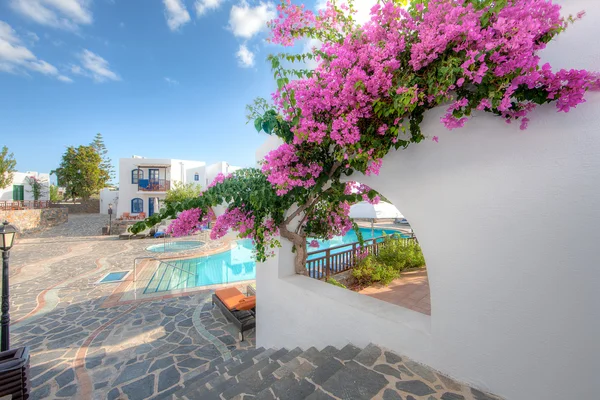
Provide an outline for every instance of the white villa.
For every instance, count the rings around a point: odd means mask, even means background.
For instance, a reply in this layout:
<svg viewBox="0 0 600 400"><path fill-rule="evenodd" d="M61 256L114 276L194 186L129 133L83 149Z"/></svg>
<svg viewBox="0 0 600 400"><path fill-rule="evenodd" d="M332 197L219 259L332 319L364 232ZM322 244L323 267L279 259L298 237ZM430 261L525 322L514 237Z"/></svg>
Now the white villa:
<svg viewBox="0 0 600 400"><path fill-rule="evenodd" d="M49 200L49 183L50 177L48 173L40 173L33 171L29 171L25 172L14 172L12 184L5 188L0 188L0 202L25 201L33 201L34 199L31 187L27 181L27 177L34 177L43 181L44 188L42 191L42 195L39 200L41 201L45 201Z"/></svg>
<svg viewBox="0 0 600 400"><path fill-rule="evenodd" d="M143 213L147 216L151 216L159 210L168 190L176 183L196 183L205 188L210 184L219 173L228 174L240 169L225 162L219 162L209 165L202 161L155 158L146 158L139 156L134 156L130 158L122 158L119 162L119 180L118 203L113 206L116 216L121 217L125 212L135 216Z"/></svg>

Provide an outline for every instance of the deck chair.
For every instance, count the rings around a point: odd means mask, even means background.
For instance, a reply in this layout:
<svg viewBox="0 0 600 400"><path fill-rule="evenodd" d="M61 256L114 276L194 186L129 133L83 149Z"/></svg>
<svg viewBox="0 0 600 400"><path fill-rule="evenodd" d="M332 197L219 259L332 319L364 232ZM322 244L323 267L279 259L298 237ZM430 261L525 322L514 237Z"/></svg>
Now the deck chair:
<svg viewBox="0 0 600 400"><path fill-rule="evenodd" d="M212 295L212 302L213 306L216 304L228 320L234 324L240 331L240 340L244 341L244 332L256 327L256 314L255 310L256 306L256 296L246 296L236 288L227 288L218 290Z"/></svg>

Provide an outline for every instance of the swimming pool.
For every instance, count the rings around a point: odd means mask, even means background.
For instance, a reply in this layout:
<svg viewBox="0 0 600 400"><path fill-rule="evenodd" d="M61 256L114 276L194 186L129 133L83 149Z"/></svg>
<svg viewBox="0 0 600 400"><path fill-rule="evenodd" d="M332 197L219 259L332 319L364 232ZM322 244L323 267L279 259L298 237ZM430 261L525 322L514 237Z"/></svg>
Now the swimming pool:
<svg viewBox="0 0 600 400"><path fill-rule="evenodd" d="M150 293L195 287L252 280L256 279L256 264L253 252L254 248L250 239L237 240L237 246L228 251L214 255L185 260L173 260L161 264L152 277L143 293ZM356 234L353 230L342 237L338 237L325 241L318 241L321 247L308 249L308 253L346 244L350 244L358 241ZM361 228L362 235L364 240L399 232L390 230L375 229L373 233L367 228ZM334 249L332 253L347 250L347 248ZM173 242L177 244L186 242Z"/></svg>
<svg viewBox="0 0 600 400"><path fill-rule="evenodd" d="M162 263L154 274L144 292L149 293L226 283L230 283L255 279L256 275L255 269L256 265L253 253L254 249L251 239L237 240L237 246L228 251L214 255L185 260L173 260Z"/></svg>
<svg viewBox="0 0 600 400"><path fill-rule="evenodd" d="M167 242L150 246L146 248L147 251L159 253L163 253L176 252L194 249L194 248L198 248L205 243L198 241L179 241L177 242Z"/></svg>

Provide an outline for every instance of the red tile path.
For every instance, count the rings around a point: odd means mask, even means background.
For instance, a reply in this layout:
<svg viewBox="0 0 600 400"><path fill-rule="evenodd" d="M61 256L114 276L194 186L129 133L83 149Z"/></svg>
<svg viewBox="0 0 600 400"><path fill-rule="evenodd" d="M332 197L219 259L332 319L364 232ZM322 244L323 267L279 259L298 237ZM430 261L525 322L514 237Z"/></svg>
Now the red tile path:
<svg viewBox="0 0 600 400"><path fill-rule="evenodd" d="M359 293L367 295L371 297L417 311L427 315L431 315L430 291L426 269L421 269L402 273L400 278L395 280L387 287L379 285L363 289Z"/></svg>

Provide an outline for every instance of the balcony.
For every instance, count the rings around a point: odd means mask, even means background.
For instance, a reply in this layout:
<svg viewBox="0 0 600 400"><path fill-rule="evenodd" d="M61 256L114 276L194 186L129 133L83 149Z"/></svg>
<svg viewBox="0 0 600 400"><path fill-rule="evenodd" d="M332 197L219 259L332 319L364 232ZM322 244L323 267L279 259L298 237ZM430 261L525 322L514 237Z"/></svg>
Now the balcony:
<svg viewBox="0 0 600 400"><path fill-rule="evenodd" d="M143 192L167 192L170 188L170 181L165 179L139 179L138 184L138 191Z"/></svg>

